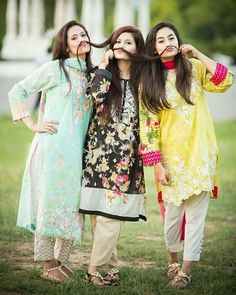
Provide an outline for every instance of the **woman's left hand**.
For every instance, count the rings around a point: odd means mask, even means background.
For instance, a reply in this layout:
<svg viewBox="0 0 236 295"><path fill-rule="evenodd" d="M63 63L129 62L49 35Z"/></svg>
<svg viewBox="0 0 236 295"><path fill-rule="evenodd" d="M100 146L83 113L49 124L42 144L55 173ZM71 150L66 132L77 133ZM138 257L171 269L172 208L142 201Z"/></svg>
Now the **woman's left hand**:
<svg viewBox="0 0 236 295"><path fill-rule="evenodd" d="M179 49L181 53L184 57L189 57L187 58L193 57L198 58L199 53L200 53L195 47L190 44L182 44Z"/></svg>

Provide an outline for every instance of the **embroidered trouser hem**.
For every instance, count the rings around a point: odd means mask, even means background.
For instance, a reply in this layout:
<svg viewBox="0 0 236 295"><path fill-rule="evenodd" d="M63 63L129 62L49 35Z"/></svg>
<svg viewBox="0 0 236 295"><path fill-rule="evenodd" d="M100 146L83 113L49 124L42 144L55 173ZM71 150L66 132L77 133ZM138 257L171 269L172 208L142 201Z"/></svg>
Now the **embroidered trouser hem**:
<svg viewBox="0 0 236 295"><path fill-rule="evenodd" d="M37 261L53 260L54 259L59 261L65 264L68 260L72 249L72 242L73 241L60 238L53 239L55 238L41 236L36 234L35 236L34 251L34 260Z"/></svg>

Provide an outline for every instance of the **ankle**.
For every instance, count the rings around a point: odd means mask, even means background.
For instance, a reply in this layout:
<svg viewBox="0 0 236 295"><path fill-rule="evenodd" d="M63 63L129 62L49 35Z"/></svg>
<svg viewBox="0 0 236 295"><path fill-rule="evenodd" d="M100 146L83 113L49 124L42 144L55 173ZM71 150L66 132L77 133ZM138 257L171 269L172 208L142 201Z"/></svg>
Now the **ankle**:
<svg viewBox="0 0 236 295"><path fill-rule="evenodd" d="M43 265L44 269L48 269L59 266L61 264L57 264L59 263L55 260L45 260L43 263Z"/></svg>
<svg viewBox="0 0 236 295"><path fill-rule="evenodd" d="M170 253L169 256L169 264L178 263L179 263L178 257L177 253Z"/></svg>
<svg viewBox="0 0 236 295"><path fill-rule="evenodd" d="M189 276L191 275L191 268L183 268L182 266L181 271Z"/></svg>
<svg viewBox="0 0 236 295"><path fill-rule="evenodd" d="M86 271L90 274L98 271L98 267L96 266L89 266L88 271Z"/></svg>

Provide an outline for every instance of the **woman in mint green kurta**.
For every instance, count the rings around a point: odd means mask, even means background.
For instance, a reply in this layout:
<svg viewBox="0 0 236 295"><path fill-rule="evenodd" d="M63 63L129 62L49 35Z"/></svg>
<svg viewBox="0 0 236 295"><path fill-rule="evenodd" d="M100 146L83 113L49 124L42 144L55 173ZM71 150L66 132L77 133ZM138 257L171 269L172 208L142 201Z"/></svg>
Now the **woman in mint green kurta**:
<svg viewBox="0 0 236 295"><path fill-rule="evenodd" d="M35 260L52 261L45 268L44 277L55 280L63 280L72 273L67 267L59 265L68 259L72 243L80 243L83 229L83 218L78 214L81 180L83 147L91 112L91 104L86 94L88 68L92 68L90 57L90 48L88 36L85 28L76 22L72 21L63 26L56 38L53 56L53 61L46 64L22 81L15 85L9 93L9 99L14 121L22 120L32 130L36 132L31 147L24 174L22 187L17 225L25 228L35 233ZM31 93L38 92L42 90L42 97L40 107L39 121L36 125L32 120L26 106L26 101ZM51 248L58 244L58 238L60 243L66 241L66 254L56 255ZM50 245L48 238L56 240ZM42 240L46 241L46 246L42 246ZM44 251L49 251L45 258ZM54 266L59 268L50 271Z"/></svg>

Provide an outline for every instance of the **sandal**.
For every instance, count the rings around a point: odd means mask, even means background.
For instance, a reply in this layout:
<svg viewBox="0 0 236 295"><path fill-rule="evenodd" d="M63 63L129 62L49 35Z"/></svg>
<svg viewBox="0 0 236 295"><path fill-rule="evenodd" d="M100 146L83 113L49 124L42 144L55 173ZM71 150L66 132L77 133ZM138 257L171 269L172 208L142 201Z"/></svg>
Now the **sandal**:
<svg viewBox="0 0 236 295"><path fill-rule="evenodd" d="M64 264L62 265L61 266L62 270L69 276L67 277L73 277L74 273L74 272L68 265Z"/></svg>
<svg viewBox="0 0 236 295"><path fill-rule="evenodd" d="M87 282L89 282L95 286L104 286L103 279L103 278L99 272L88 273L88 271L85 276L86 283Z"/></svg>
<svg viewBox="0 0 236 295"><path fill-rule="evenodd" d="M171 282L171 286L176 289L184 289L190 284L191 280L191 276L189 276L185 273L180 270L173 280Z"/></svg>
<svg viewBox="0 0 236 295"><path fill-rule="evenodd" d="M49 269L45 269L43 275L40 276L43 278L51 281L58 282L63 282L68 281L69 277L66 272L65 273L62 269L62 266L56 266L58 267L54 267ZM58 272L64 276L62 278L56 277L50 274L55 271L60 271Z"/></svg>
<svg viewBox="0 0 236 295"><path fill-rule="evenodd" d="M167 277L172 280L173 280L180 270L180 264L178 263L173 263L168 265Z"/></svg>
<svg viewBox="0 0 236 295"><path fill-rule="evenodd" d="M117 285L119 282L120 281L119 276L119 270L116 268L112 268L107 272L106 276L103 279L103 283L106 285Z"/></svg>

